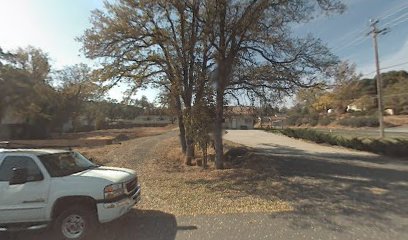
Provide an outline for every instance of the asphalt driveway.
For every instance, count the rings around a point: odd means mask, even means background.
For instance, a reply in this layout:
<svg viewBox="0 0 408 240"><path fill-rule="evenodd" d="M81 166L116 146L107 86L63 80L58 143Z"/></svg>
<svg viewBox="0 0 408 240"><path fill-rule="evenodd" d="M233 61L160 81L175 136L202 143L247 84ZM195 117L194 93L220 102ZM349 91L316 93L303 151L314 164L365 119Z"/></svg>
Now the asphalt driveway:
<svg viewBox="0 0 408 240"><path fill-rule="evenodd" d="M258 130L237 130L228 132L224 138L250 147L259 154L267 155L269 160L275 163L279 173L276 177L286 186L284 191L276 191L276 195L282 199L291 202L295 208L295 212L288 214L278 214L273 217L277 224L284 219L293 228L305 233L305 239L312 239L310 233L322 232L321 239L408 239L408 162L401 159L395 159L364 152L312 143Z"/></svg>

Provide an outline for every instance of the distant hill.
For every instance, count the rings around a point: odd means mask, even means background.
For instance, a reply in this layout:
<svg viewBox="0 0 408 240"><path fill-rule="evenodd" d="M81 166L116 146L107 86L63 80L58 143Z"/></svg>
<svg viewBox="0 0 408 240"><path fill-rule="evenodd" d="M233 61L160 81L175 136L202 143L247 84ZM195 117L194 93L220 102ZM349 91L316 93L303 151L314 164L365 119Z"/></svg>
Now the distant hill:
<svg viewBox="0 0 408 240"><path fill-rule="evenodd" d="M396 114L408 114L408 72L404 71L391 71L386 73L381 74L383 83L384 108L393 108ZM376 87L376 77L372 78L373 79L366 78L359 81L358 87L361 97L355 102L359 102L364 105L368 108L376 108L376 96L377 92Z"/></svg>

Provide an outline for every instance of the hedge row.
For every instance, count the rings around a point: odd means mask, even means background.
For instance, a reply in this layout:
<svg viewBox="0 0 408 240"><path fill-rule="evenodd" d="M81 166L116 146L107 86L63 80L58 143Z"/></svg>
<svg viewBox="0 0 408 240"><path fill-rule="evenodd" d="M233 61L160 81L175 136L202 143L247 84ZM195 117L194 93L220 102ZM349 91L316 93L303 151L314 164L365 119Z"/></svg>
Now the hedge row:
<svg viewBox="0 0 408 240"><path fill-rule="evenodd" d="M368 117L366 117L360 116L362 117L357 117L345 118L338 121L338 125L339 124L343 126L356 127L354 128L363 127L377 127L379 126L379 122L377 117L372 116Z"/></svg>
<svg viewBox="0 0 408 240"><path fill-rule="evenodd" d="M283 134L293 138L304 139L316 142L317 143L326 143L332 145L336 145L363 151L367 151L379 154L396 157L408 157L408 140L404 139L383 140L362 138L346 138L326 133L315 131L317 130L298 128L300 129L286 128L286 129L278 130Z"/></svg>

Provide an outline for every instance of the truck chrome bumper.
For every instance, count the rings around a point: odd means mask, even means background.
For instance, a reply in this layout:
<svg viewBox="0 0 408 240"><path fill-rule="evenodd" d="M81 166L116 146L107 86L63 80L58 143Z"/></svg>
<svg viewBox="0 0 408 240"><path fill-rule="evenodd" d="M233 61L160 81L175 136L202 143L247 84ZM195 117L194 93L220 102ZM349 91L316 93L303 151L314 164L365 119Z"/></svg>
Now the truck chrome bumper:
<svg viewBox="0 0 408 240"><path fill-rule="evenodd" d="M139 185L136 189L136 192L131 196L129 196L119 201L111 203L104 203L104 207L107 208L114 208L131 205L132 206L139 202L141 198L140 196L141 192L141 189Z"/></svg>
<svg viewBox="0 0 408 240"><path fill-rule="evenodd" d="M127 197L119 201L110 203L98 203L97 206L99 222L103 223L108 222L120 217L130 211L134 205L138 203L141 199L141 189L139 185L136 190L131 196L127 196Z"/></svg>

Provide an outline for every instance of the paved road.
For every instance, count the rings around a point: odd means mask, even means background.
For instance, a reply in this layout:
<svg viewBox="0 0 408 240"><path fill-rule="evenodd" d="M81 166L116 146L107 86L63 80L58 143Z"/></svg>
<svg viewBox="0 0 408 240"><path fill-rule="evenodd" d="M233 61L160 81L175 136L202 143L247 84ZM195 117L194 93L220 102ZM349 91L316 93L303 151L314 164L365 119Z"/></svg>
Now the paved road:
<svg viewBox="0 0 408 240"><path fill-rule="evenodd" d="M224 138L226 139L249 146L259 153L269 156L271 161L275 163L279 172L279 180L284 183L286 191L275 193L281 198L294 204L296 211L290 214L279 214L275 216L269 222L278 226L289 224L281 238L274 236L278 239L293 238L295 232L300 232L305 235L299 239L408 239L408 162L385 157L365 152L355 151L337 147L326 146L289 138L285 136L255 130L247 131L237 131L228 131Z"/></svg>
<svg viewBox="0 0 408 240"><path fill-rule="evenodd" d="M103 225L93 239L104 240L150 240L221 239L225 240L234 239L323 239L390 239L395 240L408 238L408 167L406 163L372 154L310 143L260 131L237 131L227 133L224 138L252 147L256 153L268 156L267 160L275 163L278 173L273 178L278 179L284 186L283 190L276 189L276 196L293 204L295 211L288 213L275 213L234 214L211 216L178 216L154 210L142 211L135 209L129 214L119 220ZM15 238L34 240L53 239L48 232L40 234L18 234ZM170 134L137 140L151 144L174 135ZM148 160L144 154L141 159Z"/></svg>
<svg viewBox="0 0 408 240"><path fill-rule="evenodd" d="M402 133L408 133L408 127L406 126L401 126L403 127L399 127L387 128L386 127L385 132Z"/></svg>

